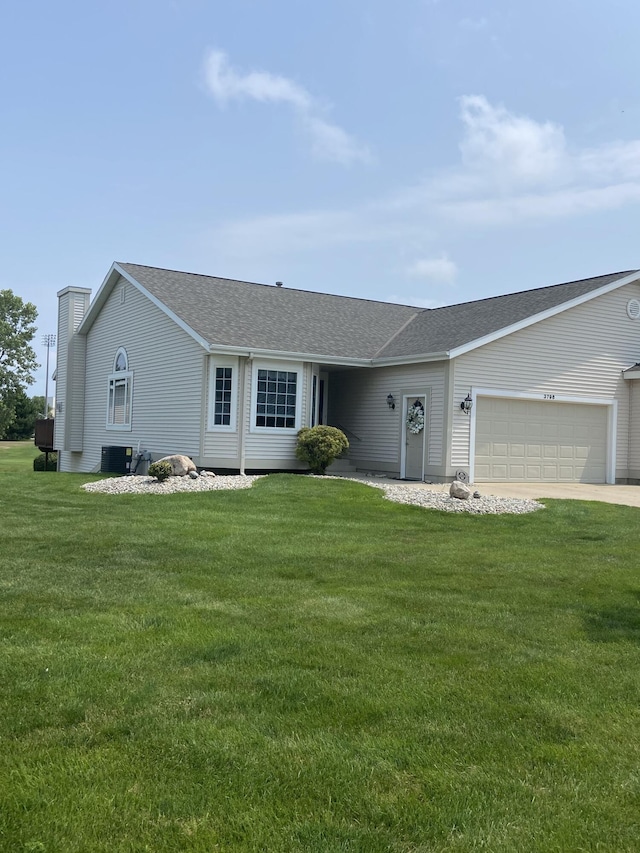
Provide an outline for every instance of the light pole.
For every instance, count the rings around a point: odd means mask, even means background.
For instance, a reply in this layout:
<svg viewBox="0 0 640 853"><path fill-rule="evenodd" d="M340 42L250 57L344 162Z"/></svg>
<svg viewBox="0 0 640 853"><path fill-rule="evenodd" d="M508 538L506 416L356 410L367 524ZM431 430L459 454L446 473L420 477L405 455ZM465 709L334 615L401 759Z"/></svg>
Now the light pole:
<svg viewBox="0 0 640 853"><path fill-rule="evenodd" d="M42 344L47 347L46 370L45 393L45 418L49 419L48 393L49 373L49 367L50 349L56 345L56 334L45 334L42 338Z"/></svg>

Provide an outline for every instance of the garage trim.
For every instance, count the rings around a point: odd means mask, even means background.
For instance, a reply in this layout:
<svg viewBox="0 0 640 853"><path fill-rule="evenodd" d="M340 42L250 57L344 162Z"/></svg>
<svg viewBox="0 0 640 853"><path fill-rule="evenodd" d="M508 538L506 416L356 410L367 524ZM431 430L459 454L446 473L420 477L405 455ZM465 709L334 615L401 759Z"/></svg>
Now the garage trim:
<svg viewBox="0 0 640 853"><path fill-rule="evenodd" d="M473 404L470 415L469 458L469 479L472 484L475 478L476 428L477 398L482 396L537 401L551 400L564 403L595 405L607 407L607 436L606 475L605 480L607 484L615 484L616 457L617 414L618 400L594 397L570 396L553 393L535 393L486 388L477 388L471 387L470 391Z"/></svg>

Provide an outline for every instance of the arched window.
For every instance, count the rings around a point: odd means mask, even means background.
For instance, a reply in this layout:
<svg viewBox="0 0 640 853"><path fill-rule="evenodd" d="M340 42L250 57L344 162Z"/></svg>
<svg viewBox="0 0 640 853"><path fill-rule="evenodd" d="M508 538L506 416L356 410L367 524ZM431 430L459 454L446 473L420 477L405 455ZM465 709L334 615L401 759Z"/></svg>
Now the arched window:
<svg viewBox="0 0 640 853"><path fill-rule="evenodd" d="M114 372L124 371L128 371L128 359L126 351L124 348L120 348L117 352L114 361Z"/></svg>
<svg viewBox="0 0 640 853"><path fill-rule="evenodd" d="M113 371L108 378L108 398L107 421L106 425L108 429L131 430L131 417L132 385L133 375L129 368L127 352L124 348L118 348L113 363Z"/></svg>

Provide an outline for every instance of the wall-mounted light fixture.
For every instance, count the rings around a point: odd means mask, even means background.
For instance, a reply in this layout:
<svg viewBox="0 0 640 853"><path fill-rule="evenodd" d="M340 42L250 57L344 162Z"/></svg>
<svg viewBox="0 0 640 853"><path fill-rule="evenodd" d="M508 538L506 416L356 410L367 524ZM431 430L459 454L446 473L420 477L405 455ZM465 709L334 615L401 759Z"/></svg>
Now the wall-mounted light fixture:
<svg viewBox="0 0 640 853"><path fill-rule="evenodd" d="M471 410L473 405L473 401L471 396L471 392L469 392L465 399L460 403L460 407L463 412L468 415Z"/></svg>
<svg viewBox="0 0 640 853"><path fill-rule="evenodd" d="M392 394L389 394L386 399L388 407L393 410L395 409L395 400Z"/></svg>

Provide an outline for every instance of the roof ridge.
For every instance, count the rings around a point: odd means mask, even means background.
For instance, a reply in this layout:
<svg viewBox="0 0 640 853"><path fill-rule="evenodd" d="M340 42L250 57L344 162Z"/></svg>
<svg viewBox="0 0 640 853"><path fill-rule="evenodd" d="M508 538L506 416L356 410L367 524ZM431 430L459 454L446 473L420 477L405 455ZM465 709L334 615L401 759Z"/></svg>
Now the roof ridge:
<svg viewBox="0 0 640 853"><path fill-rule="evenodd" d="M395 306L414 309L417 313L427 309L417 306L380 300L336 294L290 287L280 287L262 282L256 282L240 279L233 279L226 277L186 271L129 262L115 261L121 267L141 267L145 269L211 279L233 283L238 283L278 290L285 292L293 292L311 294L319 296L356 301L388 306Z"/></svg>

